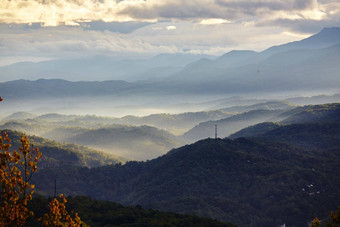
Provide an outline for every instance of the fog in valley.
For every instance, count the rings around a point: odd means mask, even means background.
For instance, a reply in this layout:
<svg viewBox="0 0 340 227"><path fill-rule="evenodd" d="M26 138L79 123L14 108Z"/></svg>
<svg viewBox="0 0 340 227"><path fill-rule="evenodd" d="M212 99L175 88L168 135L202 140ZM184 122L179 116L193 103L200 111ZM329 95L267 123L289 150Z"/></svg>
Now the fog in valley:
<svg viewBox="0 0 340 227"><path fill-rule="evenodd" d="M47 217L48 201L62 193L68 201L66 210L74 210L87 226L331 226L331 222L339 221L340 195L340 2L329 0L297 1L202 0L198 1L162 0L114 0L40 1L4 0L0 5L0 182L0 226L20 217L20 226L40 226L36 218ZM31 218L31 209L36 216Z"/></svg>
<svg viewBox="0 0 340 227"><path fill-rule="evenodd" d="M55 60L19 63L0 67L0 91L4 100L1 105L0 112L1 116L0 129L11 129L64 143L78 144L123 157L129 160L149 160L165 154L170 150L202 139L215 137L215 125L219 137L224 138L246 127L265 122L279 122L285 119L282 114L298 106L340 102L340 84L338 72L340 71L339 28L325 28L320 32L306 39L299 41L269 48L261 52L247 51L231 51L221 56L185 54L162 54L149 58L128 60L104 57L83 58L70 60Z"/></svg>

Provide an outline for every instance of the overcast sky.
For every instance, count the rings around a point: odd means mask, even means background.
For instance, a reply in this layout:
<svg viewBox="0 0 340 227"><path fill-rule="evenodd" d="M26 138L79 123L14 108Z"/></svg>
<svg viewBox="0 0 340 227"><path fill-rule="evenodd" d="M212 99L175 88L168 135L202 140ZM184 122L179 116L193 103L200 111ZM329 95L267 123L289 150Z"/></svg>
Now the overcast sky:
<svg viewBox="0 0 340 227"><path fill-rule="evenodd" d="M133 56L154 55L158 53L195 53L221 55L233 49L246 49L260 51L271 46L302 39L320 31L324 27L340 26L340 0L334 0L165 0L0 0L0 65L20 60L34 60L97 55L120 56Z"/></svg>

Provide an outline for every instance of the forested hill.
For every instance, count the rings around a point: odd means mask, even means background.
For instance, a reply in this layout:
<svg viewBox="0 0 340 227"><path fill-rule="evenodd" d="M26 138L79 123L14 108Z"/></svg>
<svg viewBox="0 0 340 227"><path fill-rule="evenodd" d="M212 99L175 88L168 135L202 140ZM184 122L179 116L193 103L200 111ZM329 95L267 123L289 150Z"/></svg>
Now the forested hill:
<svg viewBox="0 0 340 227"><path fill-rule="evenodd" d="M52 166L62 168L66 168L72 166L88 167L89 168L112 164L119 163L127 161L126 159L113 155L101 152L96 150L81 146L73 144L63 144L36 136L29 136L30 145L34 145L34 147L38 147L43 156L38 165L38 168L43 168L46 166ZM20 139L24 134L16 131L8 130L1 130L7 132L13 143L11 150L18 149L20 143Z"/></svg>
<svg viewBox="0 0 340 227"><path fill-rule="evenodd" d="M281 122L285 123L305 123L310 122L308 123L333 122L340 122L340 103L329 103L331 104L315 105L309 105L301 107L298 107L294 109L283 114L283 116L289 116L284 120Z"/></svg>
<svg viewBox="0 0 340 227"><path fill-rule="evenodd" d="M316 149L321 150L336 148L340 148L340 104L336 103L332 104L318 105L299 107L287 112L282 115L290 116L280 123L274 122L267 122L251 126L241 130L240 131L229 136L229 138L249 137L269 141L283 142L306 149Z"/></svg>
<svg viewBox="0 0 340 227"><path fill-rule="evenodd" d="M145 207L162 210L196 214L202 216L207 216L234 223L243 226L276 226L284 223L288 225L304 226L316 216L325 217L340 204L340 179L337 174L340 170L340 156L338 147L328 150L321 150L317 152L294 148L286 144L260 141L242 138L237 140L221 139L208 139L197 142L172 151L162 157L146 162L129 162L125 165L114 165L97 168L47 169L38 172L35 180L37 191L49 195L53 194L53 180L50 176L57 176L58 186L58 192L75 195L89 195L95 198L111 200L125 204L134 205L140 204Z"/></svg>
<svg viewBox="0 0 340 227"><path fill-rule="evenodd" d="M77 196L75 197L67 197L67 208L70 210L75 210L86 224L93 227L123 226L124 227L145 227L149 226L158 227L168 226L203 227L237 227L230 223L222 223L210 218L205 218L189 215L167 212L162 212L150 209L145 209L140 206L123 206L120 204L108 201L99 201L86 196ZM36 217L40 217L49 211L48 203L48 199L40 196L35 196L32 201L28 205L32 211L33 210ZM41 223L30 219L26 226L35 227L42 227Z"/></svg>

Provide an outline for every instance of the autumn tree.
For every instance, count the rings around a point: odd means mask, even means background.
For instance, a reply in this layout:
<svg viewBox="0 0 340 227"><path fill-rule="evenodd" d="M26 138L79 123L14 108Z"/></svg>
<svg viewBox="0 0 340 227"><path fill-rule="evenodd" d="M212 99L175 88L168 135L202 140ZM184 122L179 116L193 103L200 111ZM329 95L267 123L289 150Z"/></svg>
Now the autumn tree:
<svg viewBox="0 0 340 227"><path fill-rule="evenodd" d="M32 176L37 170L37 165L39 158L42 158L38 148L30 147L28 136L23 136L20 140L21 145L18 151L16 150L10 152L11 140L6 132L2 134L0 131L0 182L1 186L0 197L0 226L24 226L28 217L33 216L33 212L28 210L27 205L28 201L32 200L32 195L34 192L35 185L28 183Z"/></svg>
<svg viewBox="0 0 340 227"><path fill-rule="evenodd" d="M44 226L61 227L74 227L87 226L86 224L82 222L77 213L72 214L74 215L73 219L70 214L69 215L66 209L66 207L67 199L61 194L58 200L58 198L54 198L49 204L50 211L41 218L39 220L40 222L41 220Z"/></svg>
<svg viewBox="0 0 340 227"><path fill-rule="evenodd" d="M35 186L29 183L30 179L37 170L37 164L42 155L37 147L35 148L29 144L29 140L27 136L21 137L19 150L10 151L11 145L11 140L6 132L0 132L0 182L1 186L0 191L0 227L15 226L23 226L26 224L27 218L34 216L33 212L27 208L27 204L32 198ZM71 227L86 226L80 219L77 213L75 213L73 218L67 213L65 205L67 201L62 195L60 196L61 202L56 198L50 202L50 212L40 219L45 226L60 226ZM0 102L4 100L0 97Z"/></svg>
<svg viewBox="0 0 340 227"><path fill-rule="evenodd" d="M331 211L330 217L331 215L331 222L330 220L327 224L327 227L336 227L340 226L340 206L338 206L338 208L336 212Z"/></svg>
<svg viewBox="0 0 340 227"><path fill-rule="evenodd" d="M320 222L319 218L317 217L315 217L312 222L311 225L311 227L319 227L321 223Z"/></svg>

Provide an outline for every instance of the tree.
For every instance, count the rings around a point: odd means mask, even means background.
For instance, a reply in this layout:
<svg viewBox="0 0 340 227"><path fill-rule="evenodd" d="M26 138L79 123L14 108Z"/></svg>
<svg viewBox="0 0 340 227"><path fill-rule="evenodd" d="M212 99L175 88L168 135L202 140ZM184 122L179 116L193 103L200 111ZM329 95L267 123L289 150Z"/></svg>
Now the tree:
<svg viewBox="0 0 340 227"><path fill-rule="evenodd" d="M340 206L338 206L338 208L336 212L331 211L330 217L331 215L331 222L330 220L327 224L327 227L336 227L340 226Z"/></svg>
<svg viewBox="0 0 340 227"><path fill-rule="evenodd" d="M42 221L42 222L44 226L61 227L75 227L86 226L86 224L82 222L77 213L74 214L74 218L71 217L67 212L65 204L67 203L67 199L61 194L59 197L59 201L56 197L49 203L50 210L49 214L46 214L41 218L37 220Z"/></svg>
<svg viewBox="0 0 340 227"><path fill-rule="evenodd" d="M21 145L18 152L15 150L11 152L9 150L11 146L11 141L6 132L2 134L0 130L0 182L1 186L0 201L0 226L24 226L28 217L33 216L33 212L29 211L27 207L27 202L31 200L33 195L35 186L29 183L32 176L37 170L37 164L40 157L41 159L41 154L38 149L30 146L27 136L23 136L20 140Z"/></svg>
<svg viewBox="0 0 340 227"><path fill-rule="evenodd" d="M13 226L24 226L28 217L33 217L34 213L27 208L27 204L32 198L35 186L29 183L30 179L37 170L37 164L42 155L39 151L39 148L30 145L28 137L25 135L19 139L21 144L18 150L10 151L11 145L11 140L6 132L0 132L0 182L1 186L0 193L0 227ZM69 226L71 227L86 226L80 219L77 213L75 213L74 218L67 214L65 203L68 201L61 195L60 197L61 201L59 201L55 198L50 203L50 213L39 219L42 221L45 226ZM0 97L0 102L4 100Z"/></svg>
<svg viewBox="0 0 340 227"><path fill-rule="evenodd" d="M311 227L319 227L321 223L320 222L319 218L317 217L315 217L311 224Z"/></svg>

